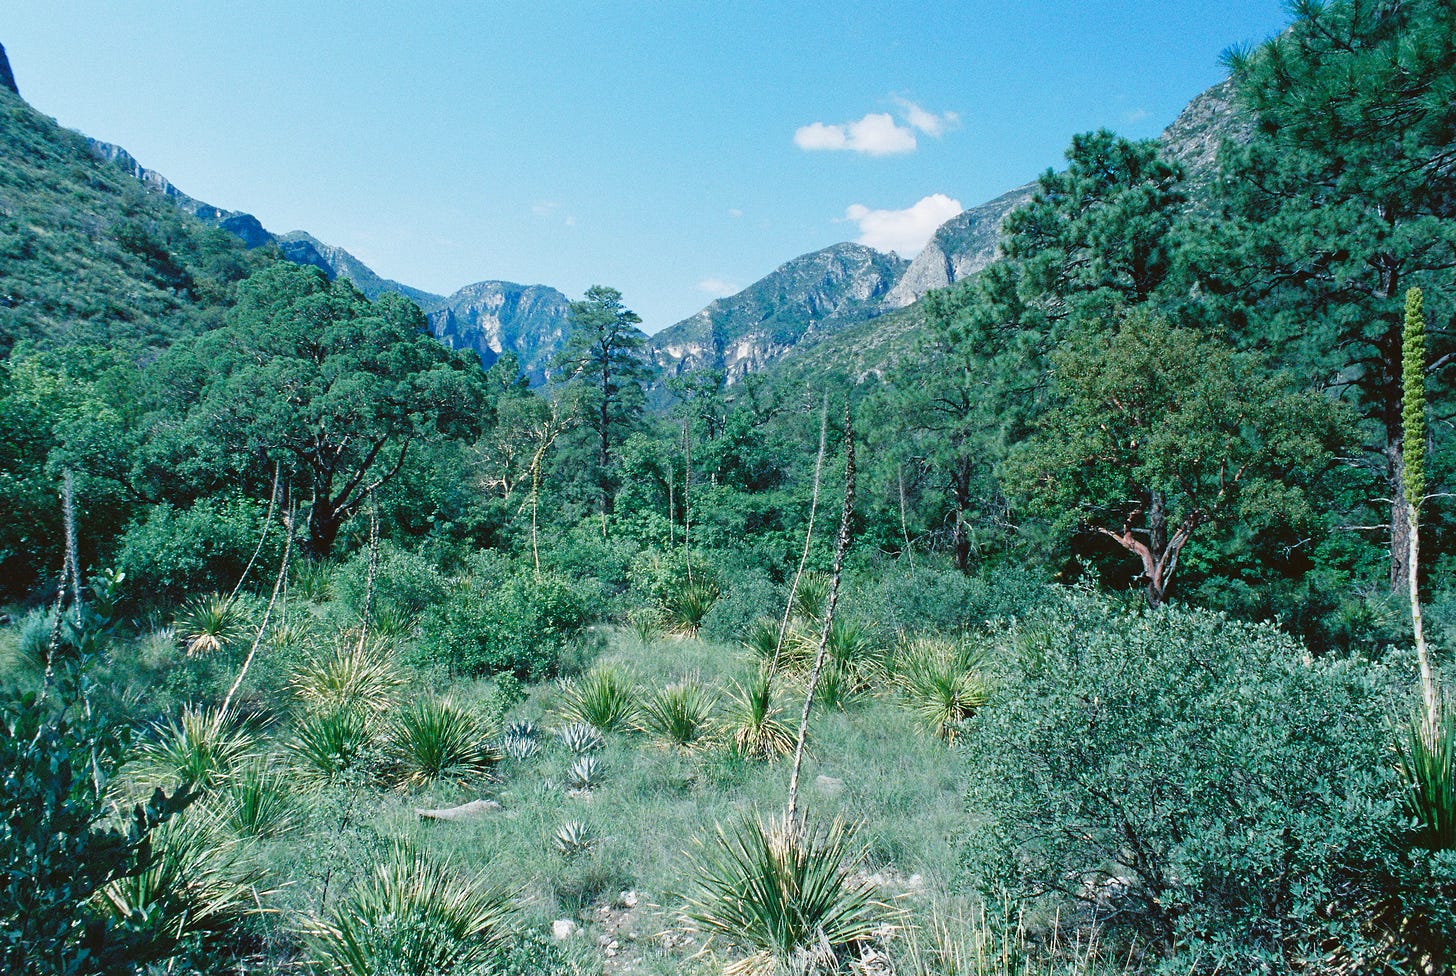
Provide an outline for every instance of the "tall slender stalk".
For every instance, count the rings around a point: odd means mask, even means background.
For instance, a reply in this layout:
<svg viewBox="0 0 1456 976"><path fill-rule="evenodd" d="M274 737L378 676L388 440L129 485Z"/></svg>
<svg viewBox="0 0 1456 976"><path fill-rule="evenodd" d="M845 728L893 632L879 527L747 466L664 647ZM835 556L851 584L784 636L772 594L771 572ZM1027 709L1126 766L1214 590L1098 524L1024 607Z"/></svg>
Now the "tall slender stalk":
<svg viewBox="0 0 1456 976"><path fill-rule="evenodd" d="M1419 511L1425 495L1425 368L1425 327L1422 292L1418 287L1407 291L1402 342L1402 487L1405 495L1409 537L1407 553L1409 596L1428 734L1434 739L1439 725L1439 695L1425 638L1418 583L1419 547Z"/></svg>
<svg viewBox="0 0 1456 976"><path fill-rule="evenodd" d="M44 701L48 689L54 678L55 659L60 647L60 638L68 597L68 586L70 591L70 600L76 607L76 623L80 624L80 612L79 574L76 568L77 550L75 524L72 474L69 468L63 472L62 495L62 506L64 537L64 547L61 570L58 576L57 592L52 627L45 654L45 666L41 686L38 693L38 701Z"/></svg>
<svg viewBox="0 0 1456 976"><path fill-rule="evenodd" d="M683 428L683 442L685 465L685 473L682 504L684 517L684 552L687 580L690 585L693 581L692 576L690 540L690 521L691 517L690 498L691 468L691 441L689 424L685 422Z"/></svg>
<svg viewBox="0 0 1456 976"><path fill-rule="evenodd" d="M849 409L846 404L845 421L846 461L844 504L837 540L830 587L822 629L801 715L789 788L788 820L796 823L799 780L811 709L826 658L832 623L837 602L845 555L848 547L855 496L856 464L853 427Z"/></svg>
<svg viewBox="0 0 1456 976"><path fill-rule="evenodd" d="M244 583L250 574L264 546L277 505L279 484L281 469L281 464L275 461L275 471L269 497L269 505L265 516L265 520L259 540L255 549L233 589L228 596L225 607L230 607Z"/></svg>
<svg viewBox="0 0 1456 976"><path fill-rule="evenodd" d="M818 451L815 466L810 510L804 546L792 583L776 642L774 653L768 669L768 677L770 681L776 672L786 637L798 587L805 569L811 546L821 486L822 469L827 447L827 419L828 397L825 393L821 410L821 426Z"/></svg>
<svg viewBox="0 0 1456 976"><path fill-rule="evenodd" d="M268 626L269 621L287 576L294 530L294 515L292 510L283 520L285 531L285 545L279 569L268 605L249 652L215 717L215 728L220 729L226 718L231 701L241 685L256 655Z"/></svg>

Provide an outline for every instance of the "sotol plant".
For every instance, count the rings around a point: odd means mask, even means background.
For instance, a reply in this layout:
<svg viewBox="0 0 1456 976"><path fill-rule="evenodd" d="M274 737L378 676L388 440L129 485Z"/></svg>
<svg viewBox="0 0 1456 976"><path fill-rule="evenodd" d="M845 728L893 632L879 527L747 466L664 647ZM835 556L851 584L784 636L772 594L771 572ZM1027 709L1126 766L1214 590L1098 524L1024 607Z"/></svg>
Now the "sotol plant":
<svg viewBox="0 0 1456 976"><path fill-rule="evenodd" d="M197 599L183 610L176 622L176 630L182 637L188 655L204 655L218 652L244 637L247 631L247 621L241 605L231 597L216 592Z"/></svg>
<svg viewBox="0 0 1456 976"><path fill-rule="evenodd" d="M685 747L699 745L711 737L715 700L700 683L690 681L672 685L649 697L641 708L641 725L643 730L674 745Z"/></svg>
<svg viewBox="0 0 1456 976"><path fill-rule="evenodd" d="M816 962L824 971L833 971L859 947L872 941L893 923L894 910L876 899L871 885L852 876L857 859L850 828L838 820L819 826L788 817L768 820L753 816L728 829L720 827L691 854L690 876L696 887L687 900L682 916L690 929L721 936L752 951L748 957L724 968L729 976L768 976L773 973L814 971Z"/></svg>
<svg viewBox="0 0 1456 976"><path fill-rule="evenodd" d="M154 722L150 736L140 745L139 754L142 768L149 777L159 780L180 782L199 787L213 786L226 779L238 764L255 752L260 742L259 732L251 723L239 720L235 714L200 706L186 706L178 717Z"/></svg>
<svg viewBox="0 0 1456 976"><path fill-rule="evenodd" d="M773 760L789 753L794 747L794 732L782 719L783 709L774 701L773 680L766 672L756 672L743 683L735 682L729 694L729 703L724 726L732 749L747 759Z"/></svg>
<svg viewBox="0 0 1456 976"><path fill-rule="evenodd" d="M938 639L924 638L909 641L900 649L895 662L895 683L906 705L917 717L928 732L945 741L954 741L963 723L989 700L990 686L981 673L978 657L962 643Z"/></svg>
<svg viewBox="0 0 1456 976"><path fill-rule="evenodd" d="M465 779L486 774L503 757L488 743L493 732L474 715L447 699L419 701L405 710L392 725L389 743L390 754L396 765L397 778L401 786L416 786L442 779Z"/></svg>
<svg viewBox="0 0 1456 976"><path fill-rule="evenodd" d="M320 972L342 976L436 976L443 973L487 974L507 935L512 906L508 894L494 887L461 879L407 845L397 844L388 859L375 867L372 876L354 888L326 917L309 920L303 932L313 963Z"/></svg>
<svg viewBox="0 0 1456 976"><path fill-rule="evenodd" d="M602 732L624 731L632 727L638 714L637 695L628 677L616 668L600 668L562 687L559 711L568 721L588 724Z"/></svg>

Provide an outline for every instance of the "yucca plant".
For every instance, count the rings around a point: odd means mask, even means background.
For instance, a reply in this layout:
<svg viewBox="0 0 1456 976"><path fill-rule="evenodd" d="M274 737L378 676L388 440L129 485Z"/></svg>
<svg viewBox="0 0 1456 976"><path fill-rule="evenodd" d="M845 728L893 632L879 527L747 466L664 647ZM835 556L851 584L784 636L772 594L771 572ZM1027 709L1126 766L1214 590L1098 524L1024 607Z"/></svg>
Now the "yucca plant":
<svg viewBox="0 0 1456 976"><path fill-rule="evenodd" d="M176 630L181 636L188 655L204 655L218 652L244 637L247 632L247 621L242 606L231 597L216 592L198 598L183 609L176 622Z"/></svg>
<svg viewBox="0 0 1456 976"><path fill-rule="evenodd" d="M598 668L575 681L565 683L561 689L559 711L568 721L588 724L603 733L630 729L636 719L638 708L636 693L626 675L615 668Z"/></svg>
<svg viewBox="0 0 1456 976"><path fill-rule="evenodd" d="M593 833L586 825L576 821L569 821L557 829L552 839L553 847L566 858L573 858L590 855L596 846L596 839Z"/></svg>
<svg viewBox="0 0 1456 976"><path fill-rule="evenodd" d="M268 838L282 835L298 823L298 809L290 789L289 778L284 772L264 762L258 761L246 765L218 792L213 807L219 820L239 836Z"/></svg>
<svg viewBox="0 0 1456 976"><path fill-rule="evenodd" d="M679 581L667 595L666 604L667 615L674 629L687 635L696 635L704 619L719 597L719 590L715 583L699 579L692 581Z"/></svg>
<svg viewBox="0 0 1456 976"><path fill-rule="evenodd" d="M1437 721L1433 729L1424 711L1414 714L1397 729L1396 745L1397 767L1404 785L1403 809L1414 825L1410 841L1415 846L1431 850L1456 850L1456 710L1442 700L1438 708Z"/></svg>
<svg viewBox="0 0 1456 976"><path fill-rule="evenodd" d="M472 713L446 699L423 699L404 710L395 720L389 736L389 750L396 767L398 784L407 788L443 779L467 779L486 774L503 756L488 743L493 731Z"/></svg>
<svg viewBox="0 0 1456 976"><path fill-rule="evenodd" d="M629 612L626 617L627 626L639 645L645 648L651 645L662 634L662 619L660 613L651 607L640 607Z"/></svg>
<svg viewBox="0 0 1456 976"><path fill-rule="evenodd" d="M690 856L690 878L696 888L687 899L682 916L687 927L712 936L721 936L752 951L749 956L724 968L728 976L763 976L783 972L837 971L839 963L894 926L895 910L875 898L873 886L852 876L858 858L850 828L837 819L822 827L786 817L769 820L751 815L732 828L718 827L714 836L700 841Z"/></svg>
<svg viewBox="0 0 1456 976"><path fill-rule="evenodd" d="M360 767L369 756L373 739L366 716L357 711L340 707L333 707L306 714L298 720L286 747L297 768L307 777L327 781Z"/></svg>
<svg viewBox="0 0 1456 976"><path fill-rule="evenodd" d="M701 744L711 736L712 720L716 702L710 693L698 682L683 682L670 686L647 698L642 707L640 723L643 730L674 745L688 747Z"/></svg>
<svg viewBox="0 0 1456 976"><path fill-rule="evenodd" d="M724 727L732 749L746 758L772 760L787 754L793 750L795 742L793 731L781 718L784 710L774 701L772 677L763 672L756 672L743 683L735 681L729 695L729 705Z"/></svg>
<svg viewBox="0 0 1456 976"><path fill-rule="evenodd" d="M568 768L566 776L568 786L574 790L582 791L589 790L600 784L604 768L599 760L594 756L580 756L575 759Z"/></svg>
<svg viewBox="0 0 1456 976"><path fill-rule="evenodd" d="M499 948L507 937L511 908L510 896L496 887L459 879L411 847L398 843L387 860L335 905L327 917L309 920L302 933L316 971L334 976L488 976Z"/></svg>
<svg viewBox="0 0 1456 976"><path fill-rule="evenodd" d="M413 633L417 623L416 615L401 607L390 606L377 609L371 612L368 626L370 633L390 642L396 641Z"/></svg>
<svg viewBox="0 0 1456 976"><path fill-rule="evenodd" d="M134 922L140 918L147 938L175 950L187 942L222 940L234 932L251 916L260 913L266 871L249 860L237 839L220 831L196 810L173 819L152 834L151 857L142 871L110 883L103 891L104 902L119 918Z"/></svg>
<svg viewBox="0 0 1456 976"><path fill-rule="evenodd" d="M321 603L329 601L332 597L333 567L329 563L319 560L294 560L291 567L291 594L306 602Z"/></svg>
<svg viewBox="0 0 1456 976"><path fill-rule="evenodd" d="M800 578L792 604L792 616L797 620L805 623L822 621L828 602L831 585L831 577L822 573L806 573Z"/></svg>
<svg viewBox="0 0 1456 976"><path fill-rule="evenodd" d="M574 754L580 755L600 750L605 744L602 735L593 727L585 723L577 722L568 725L559 730L558 734L566 748Z"/></svg>
<svg viewBox="0 0 1456 976"><path fill-rule="evenodd" d="M222 713L216 708L189 705L176 717L155 721L139 748L140 767L148 778L161 781L178 781L202 788L214 786L226 779L238 764L255 752L260 743L260 734L255 723L237 718L236 712Z"/></svg>
<svg viewBox="0 0 1456 976"><path fill-rule="evenodd" d="M779 649L780 622L763 616L754 620L744 632L741 643L763 662L771 661Z"/></svg>
<svg viewBox="0 0 1456 976"><path fill-rule="evenodd" d="M290 677L289 686L298 698L312 709L341 708L371 714L383 713L393 707L399 691L406 683L406 678L383 641L359 640L356 635L344 633L332 649L296 667Z"/></svg>
<svg viewBox="0 0 1456 976"><path fill-rule="evenodd" d="M925 729L942 740L953 742L964 722L989 701L990 685L980 674L978 657L964 644L936 639L916 639L902 646L895 663L895 682L906 705L917 717Z"/></svg>

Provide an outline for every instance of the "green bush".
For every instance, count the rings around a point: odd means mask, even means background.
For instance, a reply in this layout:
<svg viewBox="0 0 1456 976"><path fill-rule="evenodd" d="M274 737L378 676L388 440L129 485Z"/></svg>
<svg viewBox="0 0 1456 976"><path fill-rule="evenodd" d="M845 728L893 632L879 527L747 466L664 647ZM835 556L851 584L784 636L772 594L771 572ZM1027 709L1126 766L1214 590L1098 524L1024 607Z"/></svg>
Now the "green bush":
<svg viewBox="0 0 1456 976"><path fill-rule="evenodd" d="M1033 612L1049 592L1047 586L1028 573L1001 568L994 575L968 576L952 568L921 565L914 569L899 565L865 580L855 580L845 602L854 616L874 623L890 637L953 633L977 629L992 620L1016 617Z"/></svg>
<svg viewBox="0 0 1456 976"><path fill-rule="evenodd" d="M529 575L510 577L485 590L470 582L460 586L443 601L429 610L421 620L420 652L427 661L441 663L456 674L477 675L511 672L524 679L537 679L557 673L562 651L569 642L579 639L595 615L598 603L592 590L554 574L543 574L539 580Z"/></svg>
<svg viewBox="0 0 1456 976"><path fill-rule="evenodd" d="M378 548L376 569L370 601L370 617L406 618L413 619L446 597L447 581L435 564L423 555L383 542ZM369 554L362 550L339 567L333 574L333 591L337 600L351 613L357 615L362 612L368 583Z"/></svg>
<svg viewBox="0 0 1456 976"><path fill-rule="evenodd" d="M1154 958L1178 973L1287 971L1318 967L1334 951L1370 970L1375 961L1403 970L1412 939L1444 953L1454 917L1430 892L1450 890L1452 864L1395 848L1399 787L1390 762L1391 670L1355 661L1313 660L1291 639L1270 627L1235 623L1219 615L1176 608L1123 614L1089 597L1077 596L1007 633L991 702L963 727L969 767L967 867L985 897L1046 902L1047 910L1097 909L1109 942L1147 946Z"/></svg>
<svg viewBox="0 0 1456 976"><path fill-rule="evenodd" d="M127 576L127 590L143 601L179 602L190 594L212 590L229 592L236 586L258 546L266 509L252 500L205 498L182 510L165 503L151 508L145 519L132 525L121 539L115 564ZM248 582L255 586L275 572L281 558L283 534L275 522Z"/></svg>
<svg viewBox="0 0 1456 976"><path fill-rule="evenodd" d="M731 577L726 583L721 595L703 619L701 633L704 638L721 642L739 641L757 619L766 618L778 621L782 618L787 592L774 584L767 574L761 571L746 571Z"/></svg>

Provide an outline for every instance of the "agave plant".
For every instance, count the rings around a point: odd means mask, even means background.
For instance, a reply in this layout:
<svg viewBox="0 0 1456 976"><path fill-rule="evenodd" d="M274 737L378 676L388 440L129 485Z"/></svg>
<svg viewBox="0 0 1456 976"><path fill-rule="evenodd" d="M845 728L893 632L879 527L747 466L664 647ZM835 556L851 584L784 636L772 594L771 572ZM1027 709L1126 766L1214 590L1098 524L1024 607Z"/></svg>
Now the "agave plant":
<svg viewBox="0 0 1456 976"><path fill-rule="evenodd" d="M629 729L634 723L638 710L636 694L627 676L615 668L598 668L575 681L564 684L561 690L560 712L568 721L588 724L604 733Z"/></svg>
<svg viewBox="0 0 1456 976"><path fill-rule="evenodd" d="M504 755L518 761L524 761L534 757L542 751L540 731L532 721L527 720L510 723L501 735L501 750Z"/></svg>
<svg viewBox="0 0 1456 976"><path fill-rule="evenodd" d="M599 750L604 747L604 738L593 726L579 722L570 724L562 728L558 734L567 749L574 754L581 755Z"/></svg>
<svg viewBox="0 0 1456 976"><path fill-rule="evenodd" d="M196 811L177 816L152 833L151 856L143 870L110 883L103 891L104 904L119 918L132 923L141 918L146 938L175 952L186 941L208 943L229 937L251 916L263 911L259 897L264 894L265 871L247 858L237 839L219 831Z"/></svg>
<svg viewBox="0 0 1456 976"><path fill-rule="evenodd" d="M397 844L388 859L375 867L373 874L340 899L326 917L310 919L303 932L312 962L319 972L341 976L436 976L443 973L480 974L491 972L499 948L507 937L512 904L507 893L490 885L461 880L408 845Z"/></svg>
<svg viewBox="0 0 1456 976"><path fill-rule="evenodd" d="M1411 840L1412 845L1431 850L1456 850L1456 710L1443 701L1434 728L1424 713L1417 713L1399 727L1396 742L1397 768L1405 787L1403 802L1404 811L1414 824Z"/></svg>
<svg viewBox="0 0 1456 976"><path fill-rule="evenodd" d="M990 685L980 674L977 657L964 644L934 639L919 639L910 642L901 649L896 662L896 683L906 704L930 733L943 740L953 742L964 722L989 701Z"/></svg>
<svg viewBox="0 0 1456 976"><path fill-rule="evenodd" d="M567 784L571 789L582 791L591 789L599 784L603 773L603 767L600 761L594 756L579 756L572 762L567 771Z"/></svg>
<svg viewBox="0 0 1456 976"><path fill-rule="evenodd" d="M756 672L744 683L734 682L729 695L729 706L725 727L732 749L746 758L772 760L787 754L794 749L795 737L789 726L781 719L782 709L774 700L772 677L764 672Z"/></svg>
<svg viewBox="0 0 1456 976"><path fill-rule="evenodd" d="M574 858L591 854L597 842L593 833L586 825L576 821L569 821L557 829L552 839L553 847L565 857Z"/></svg>
<svg viewBox="0 0 1456 976"><path fill-rule="evenodd" d="M643 730L672 744L684 747L700 744L711 735L715 701L700 683L684 682L668 687L647 699L641 710L641 726Z"/></svg>
<svg viewBox="0 0 1456 976"><path fill-rule="evenodd" d="M857 859L850 828L837 819L822 827L786 817L766 821L760 817L748 817L732 828L718 827L714 836L700 841L691 857L690 876L697 887L687 899L682 918L689 928L712 935L720 935L753 952L723 970L731 976L764 976L781 971L798 972L814 971L816 962L824 971L837 971L839 963L893 925L895 910L875 899L873 887L851 875Z"/></svg>
<svg viewBox="0 0 1456 976"><path fill-rule="evenodd" d="M401 786L416 786L442 779L465 779L487 773L503 757L489 743L492 731L474 715L447 699L433 700L426 699L417 702L399 715L390 730L389 749L398 771L398 780Z"/></svg>
<svg viewBox="0 0 1456 976"><path fill-rule="evenodd" d="M262 761L247 764L220 790L214 802L214 809L220 821L239 836L267 838L285 834L298 823L298 812L286 774Z"/></svg>
<svg viewBox="0 0 1456 976"><path fill-rule="evenodd" d="M203 788L214 786L226 779L238 764L254 753L260 744L260 735L255 723L239 719L235 712L223 713L214 707L186 706L178 717L156 721L139 748L140 766L150 778L158 780L175 780Z"/></svg>
<svg viewBox="0 0 1456 976"><path fill-rule="evenodd" d="M372 714L382 713L393 707L399 690L406 684L405 676L383 643L351 639L344 633L331 650L296 667L290 676L289 687L305 704L314 709L338 708Z"/></svg>
<svg viewBox="0 0 1456 976"><path fill-rule="evenodd" d="M667 596L666 609L670 623L681 633L696 635L704 619L719 597L719 588L710 581L700 579L691 582L680 581Z"/></svg>
<svg viewBox="0 0 1456 976"><path fill-rule="evenodd" d="M373 739L366 717L357 711L338 706L306 714L296 724L286 748L300 771L307 777L328 781L359 767L368 756Z"/></svg>
<svg viewBox="0 0 1456 976"><path fill-rule="evenodd" d="M247 630L247 621L241 605L231 597L213 593L198 598L183 609L176 622L176 630L182 637L188 655L204 655L218 652L242 638Z"/></svg>

